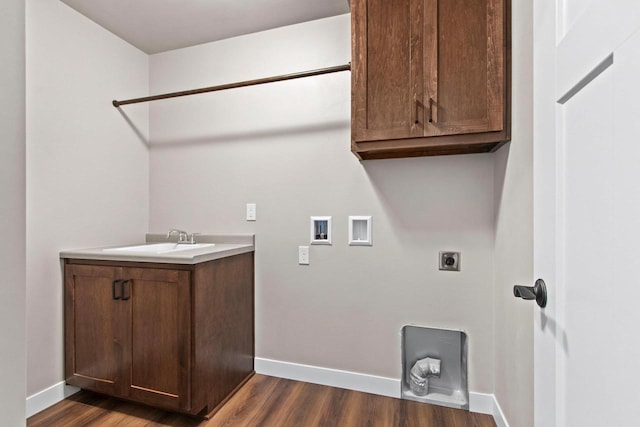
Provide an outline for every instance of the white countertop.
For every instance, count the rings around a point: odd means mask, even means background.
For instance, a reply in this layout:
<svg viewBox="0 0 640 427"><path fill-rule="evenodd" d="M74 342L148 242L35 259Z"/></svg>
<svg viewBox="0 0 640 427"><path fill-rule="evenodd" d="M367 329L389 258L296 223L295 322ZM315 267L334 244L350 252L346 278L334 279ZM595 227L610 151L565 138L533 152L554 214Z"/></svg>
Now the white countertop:
<svg viewBox="0 0 640 427"><path fill-rule="evenodd" d="M135 243L93 248L65 250L60 252L60 258L111 261L145 262L154 263L185 264L194 264L255 251L254 234L213 234L209 235L197 235L197 243L215 243L213 247L207 247L182 250L175 252L147 254L143 253L131 253L107 251L104 250L128 246L134 246L144 244L139 242ZM175 239L167 240L164 234L146 234L146 243L154 243L175 241Z"/></svg>

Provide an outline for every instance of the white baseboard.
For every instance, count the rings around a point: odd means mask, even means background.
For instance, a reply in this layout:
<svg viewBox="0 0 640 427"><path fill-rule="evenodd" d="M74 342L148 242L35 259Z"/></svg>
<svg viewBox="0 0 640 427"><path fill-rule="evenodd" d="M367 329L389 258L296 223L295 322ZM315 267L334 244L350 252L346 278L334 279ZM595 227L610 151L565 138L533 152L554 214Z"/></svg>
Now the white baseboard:
<svg viewBox="0 0 640 427"><path fill-rule="evenodd" d="M484 414L494 415L494 402L495 400L494 395L490 394L474 392L469 392L469 410L472 412Z"/></svg>
<svg viewBox="0 0 640 427"><path fill-rule="evenodd" d="M509 427L509 425L497 399L493 396L494 405L493 414L497 427Z"/></svg>
<svg viewBox="0 0 640 427"><path fill-rule="evenodd" d="M492 415L496 423L497 427L509 427L509 425L495 396L496 395L482 393L470 392L470 411L473 412Z"/></svg>
<svg viewBox="0 0 640 427"><path fill-rule="evenodd" d="M259 358L255 358L255 369L256 373L283 378L330 386L376 394L386 396L400 398L400 380L396 379L363 374L339 370Z"/></svg>
<svg viewBox="0 0 640 427"><path fill-rule="evenodd" d="M66 385L64 380L26 398L26 419L37 413L55 404L76 393L80 390L79 388Z"/></svg>
<svg viewBox="0 0 640 427"><path fill-rule="evenodd" d="M277 377L353 390L397 398L401 398L401 386L400 379L382 377L346 371L260 358L255 358L255 369L256 373ZM469 392L469 410L473 412L492 415L498 427L509 427L494 395L490 394Z"/></svg>
<svg viewBox="0 0 640 427"><path fill-rule="evenodd" d="M255 369L256 373L277 377L342 388L396 398L401 398L401 388L400 379L396 379L352 372L260 358L255 358ZM26 414L27 418L49 407L78 392L79 388L68 386L63 381L26 398ZM492 415L498 427L510 427L494 394L469 392L469 410L473 412Z"/></svg>

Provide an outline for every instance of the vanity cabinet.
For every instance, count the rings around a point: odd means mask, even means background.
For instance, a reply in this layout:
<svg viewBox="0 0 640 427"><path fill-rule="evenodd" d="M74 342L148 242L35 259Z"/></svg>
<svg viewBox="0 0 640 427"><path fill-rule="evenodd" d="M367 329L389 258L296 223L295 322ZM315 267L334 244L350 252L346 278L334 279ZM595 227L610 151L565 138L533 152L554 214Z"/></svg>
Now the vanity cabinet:
<svg viewBox="0 0 640 427"><path fill-rule="evenodd" d="M510 0L352 0L352 151L361 159L370 159L486 152L491 151L510 139Z"/></svg>
<svg viewBox="0 0 640 427"><path fill-rule="evenodd" d="M253 252L193 265L102 261L65 259L65 359L66 383L82 388L163 408L204 416L216 409L254 372L254 313Z"/></svg>

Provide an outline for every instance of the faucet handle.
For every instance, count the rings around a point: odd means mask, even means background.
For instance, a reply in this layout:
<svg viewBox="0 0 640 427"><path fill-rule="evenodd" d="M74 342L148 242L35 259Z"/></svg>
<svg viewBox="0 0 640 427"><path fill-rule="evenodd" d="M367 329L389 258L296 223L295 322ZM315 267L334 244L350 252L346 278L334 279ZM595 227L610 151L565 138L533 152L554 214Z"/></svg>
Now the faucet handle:
<svg viewBox="0 0 640 427"><path fill-rule="evenodd" d="M195 232L197 233L192 233L188 235L188 243L193 244L197 243L196 242L195 236L200 234L202 233Z"/></svg>

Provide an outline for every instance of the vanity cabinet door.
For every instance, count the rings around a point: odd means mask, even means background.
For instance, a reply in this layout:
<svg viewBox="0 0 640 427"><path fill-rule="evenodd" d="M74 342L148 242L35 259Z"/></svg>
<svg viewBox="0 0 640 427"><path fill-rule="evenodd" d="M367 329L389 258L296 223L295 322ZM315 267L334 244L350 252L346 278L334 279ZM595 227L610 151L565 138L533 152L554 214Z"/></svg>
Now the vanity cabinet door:
<svg viewBox="0 0 640 427"><path fill-rule="evenodd" d="M68 264L65 269L65 312L66 380L68 384L157 406L189 411L191 400L190 392L191 372L191 294L190 275L189 271L148 268L133 268Z"/></svg>
<svg viewBox="0 0 640 427"><path fill-rule="evenodd" d="M191 265L127 262L97 260L69 259L65 260L65 358L66 380L68 384L157 407L196 415L212 413L254 373L254 253L245 253Z"/></svg>
<svg viewBox="0 0 640 427"><path fill-rule="evenodd" d="M130 350L124 360L128 388L127 397L153 405L190 411L191 357L191 296L190 275L189 271L146 268L124 268L122 277L126 278L123 299L128 311L130 320L126 332Z"/></svg>
<svg viewBox="0 0 640 427"><path fill-rule="evenodd" d="M118 294L119 288L115 282L120 276L121 269L116 267L77 265L67 265L65 269L65 343L66 357L65 362L66 382L72 385L112 395L122 395L125 391L125 379L121 368L128 352L129 342L126 335L128 319L127 306L121 302Z"/></svg>

